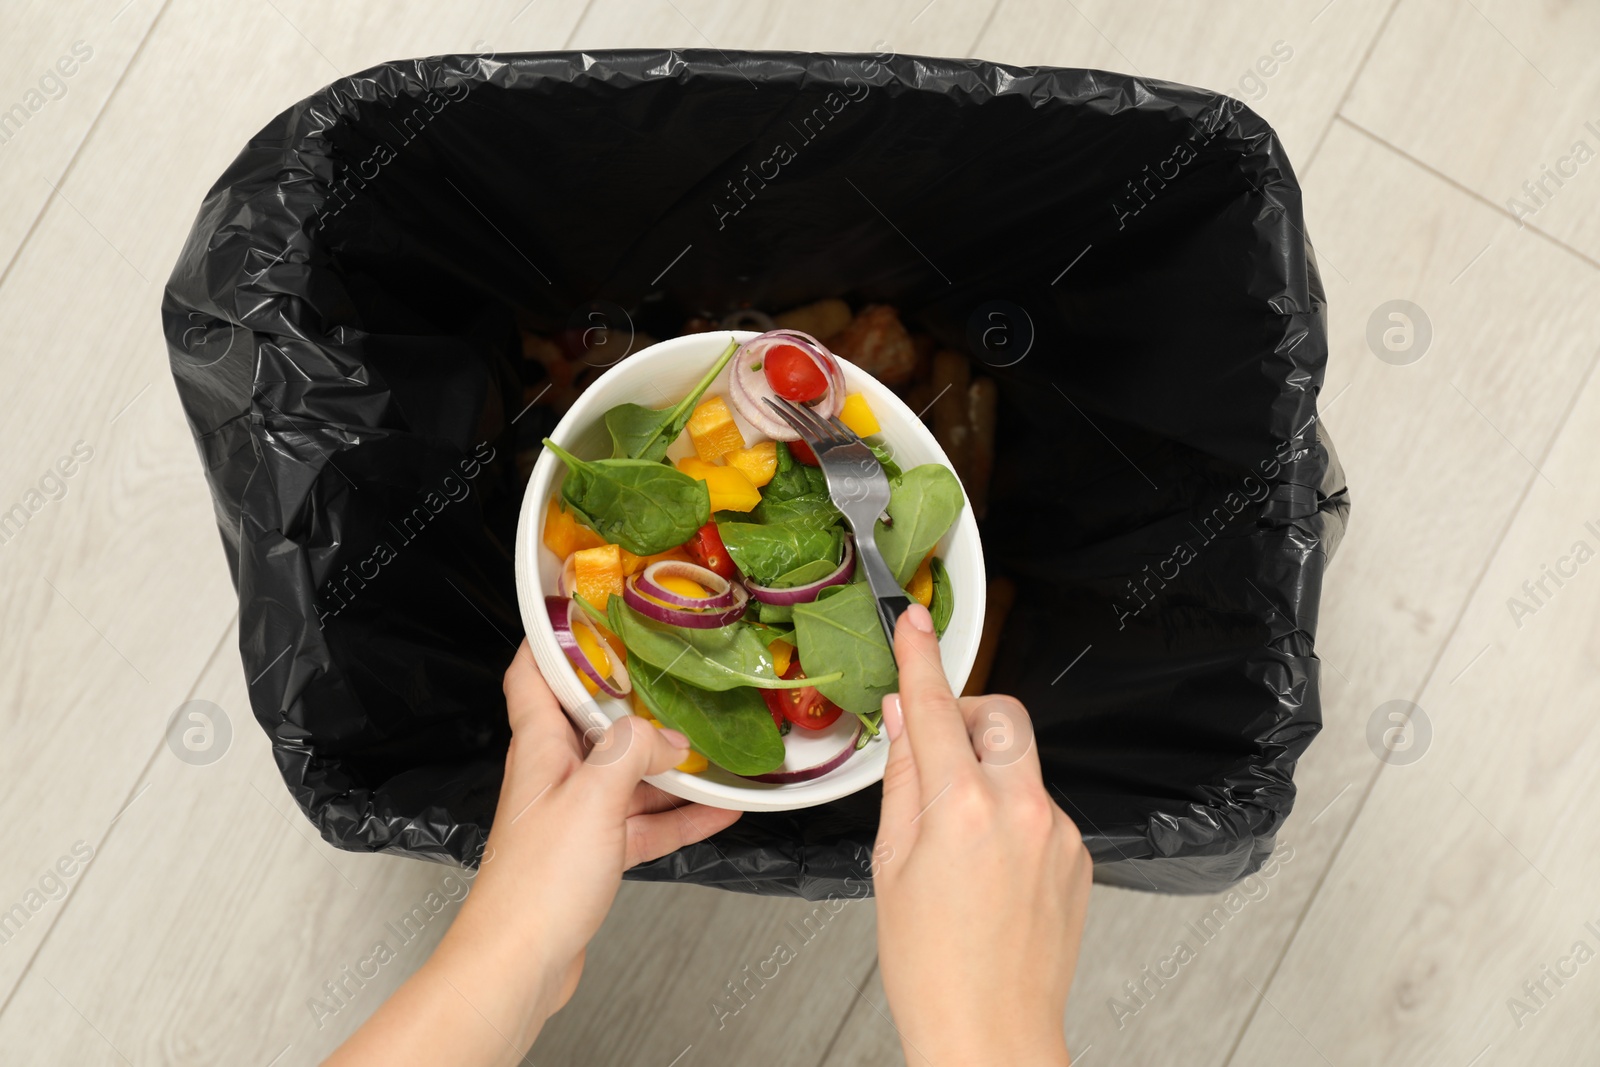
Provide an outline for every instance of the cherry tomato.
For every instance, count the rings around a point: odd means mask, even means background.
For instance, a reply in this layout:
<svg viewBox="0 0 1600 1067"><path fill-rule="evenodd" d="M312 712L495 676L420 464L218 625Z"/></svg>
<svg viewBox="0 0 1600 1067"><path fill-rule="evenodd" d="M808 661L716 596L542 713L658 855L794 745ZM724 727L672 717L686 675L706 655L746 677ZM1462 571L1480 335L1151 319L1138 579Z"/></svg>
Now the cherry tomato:
<svg viewBox="0 0 1600 1067"><path fill-rule="evenodd" d="M735 566L722 541L715 522L707 522L683 548L699 563L723 578L732 578L735 574Z"/></svg>
<svg viewBox="0 0 1600 1067"><path fill-rule="evenodd" d="M785 443L792 457L799 462L812 467L820 467L819 461L810 447L804 440L799 439Z"/></svg>
<svg viewBox="0 0 1600 1067"><path fill-rule="evenodd" d="M814 687L807 686L799 689L762 689L762 695L776 723L780 715L799 727L812 730L821 730L833 724L844 710L825 697ZM782 676L785 680L805 677L797 658Z"/></svg>
<svg viewBox="0 0 1600 1067"><path fill-rule="evenodd" d="M779 396L797 403L806 403L820 398L827 390L829 382L826 374L813 358L800 348L792 345L778 345L769 349L764 358L764 373L769 384Z"/></svg>

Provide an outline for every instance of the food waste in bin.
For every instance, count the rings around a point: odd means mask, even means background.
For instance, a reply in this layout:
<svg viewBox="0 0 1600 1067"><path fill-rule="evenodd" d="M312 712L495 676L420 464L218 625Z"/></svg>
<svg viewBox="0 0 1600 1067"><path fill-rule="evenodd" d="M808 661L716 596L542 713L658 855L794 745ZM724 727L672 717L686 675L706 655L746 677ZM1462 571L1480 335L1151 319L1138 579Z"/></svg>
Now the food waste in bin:
<svg viewBox="0 0 1600 1067"><path fill-rule="evenodd" d="M1215 892L1261 866L1295 804L1294 770L1321 726L1316 614L1325 570L1342 534L1350 497L1316 404L1327 355L1325 300L1292 166L1275 131L1240 102L1213 92L1134 76L929 57L661 50L590 51L396 60L342 79L286 109L249 142L208 193L168 283L162 310L172 372L212 492L218 529L240 597L240 647L254 712L291 794L325 839L343 848L474 864L489 832L509 738L500 679L524 633L516 567L525 491L548 436L585 463L611 454L569 447L555 431L602 377L666 344L710 345L673 395L625 398L654 412L677 406L734 335L797 330L836 355L884 427L900 404L963 488L962 522L981 526L980 581L962 584L953 534L936 554L951 570L953 641L969 608L984 607L970 684L1016 696L1029 710L1044 780L1083 832L1099 881L1164 892ZM879 794L869 787L811 807L750 812L716 837L630 871L629 876L817 898L869 880ZM826 785L871 752L871 743L832 773L778 790ZM533 533L553 593L564 563L541 545ZM683 777L710 789L725 771L713 765Z"/></svg>

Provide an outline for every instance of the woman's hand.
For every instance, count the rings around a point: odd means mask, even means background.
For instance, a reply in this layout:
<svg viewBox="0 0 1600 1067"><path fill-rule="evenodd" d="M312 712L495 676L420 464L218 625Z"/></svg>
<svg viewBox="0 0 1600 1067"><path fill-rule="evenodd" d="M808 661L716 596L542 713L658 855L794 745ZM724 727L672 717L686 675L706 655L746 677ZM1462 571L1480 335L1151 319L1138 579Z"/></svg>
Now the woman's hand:
<svg viewBox="0 0 1600 1067"><path fill-rule="evenodd" d="M956 698L947 683L928 611L916 603L902 615L894 638L901 690L884 701L884 724L892 745L885 774L876 877L879 954L883 982L908 1063L1032 1065L1068 1063L1062 1019L1081 940L1093 866L1074 824L1053 801L1045 787L1026 709L1009 696Z"/></svg>
<svg viewBox="0 0 1600 1067"><path fill-rule="evenodd" d="M669 770L685 758L689 742L678 732L654 728L641 717L626 716L596 738L588 754L537 668L525 641L505 674L504 686L512 734L497 810L473 888L434 955L328 1063L337 1064L518 1063L546 1019L569 1000L581 972L586 945L609 912L624 870L709 836L735 822L740 813L677 801L640 779Z"/></svg>

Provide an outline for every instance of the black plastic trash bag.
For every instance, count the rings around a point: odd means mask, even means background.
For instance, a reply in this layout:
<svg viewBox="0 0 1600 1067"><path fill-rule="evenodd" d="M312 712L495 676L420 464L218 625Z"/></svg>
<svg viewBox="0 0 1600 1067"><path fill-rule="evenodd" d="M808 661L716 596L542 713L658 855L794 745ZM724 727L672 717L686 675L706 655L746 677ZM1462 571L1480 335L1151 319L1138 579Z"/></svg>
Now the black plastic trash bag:
<svg viewBox="0 0 1600 1067"><path fill-rule="evenodd" d="M1239 103L1204 90L1098 72L911 57L628 51L440 58L391 63L340 81L287 110L255 137L209 193L168 285L163 310L173 373L203 461L241 603L240 643L253 706L292 793L327 841L344 848L475 863L491 822L508 738L500 678L521 636L511 552L521 490L517 453L549 427L546 411L527 407L519 327L555 336L603 307L626 309L635 329L666 337L694 310L782 309L827 296L890 304L945 345L972 350L1000 386L998 456L983 533L990 575L1009 575L1018 590L989 687L1028 703L1049 787L1084 830L1100 881L1177 893L1217 890L1258 868L1294 802L1293 768L1321 724L1314 634L1321 581L1349 508L1337 462L1318 434L1315 403L1326 357L1323 294L1303 230L1299 187L1272 129ZM746 816L717 837L630 872L631 877L812 897L859 889L878 819L876 789L819 809Z"/></svg>

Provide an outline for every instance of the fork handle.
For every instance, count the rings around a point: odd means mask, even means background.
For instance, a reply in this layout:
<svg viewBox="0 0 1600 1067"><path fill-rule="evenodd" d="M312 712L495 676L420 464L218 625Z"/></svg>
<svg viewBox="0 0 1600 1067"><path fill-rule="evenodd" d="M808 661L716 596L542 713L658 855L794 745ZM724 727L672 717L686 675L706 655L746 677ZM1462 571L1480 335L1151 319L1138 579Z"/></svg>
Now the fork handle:
<svg viewBox="0 0 1600 1067"><path fill-rule="evenodd" d="M879 619L891 650L894 646L894 631L899 616L910 607L911 601L905 594L884 560L870 535L867 539L857 538L856 550L870 589L874 595Z"/></svg>

